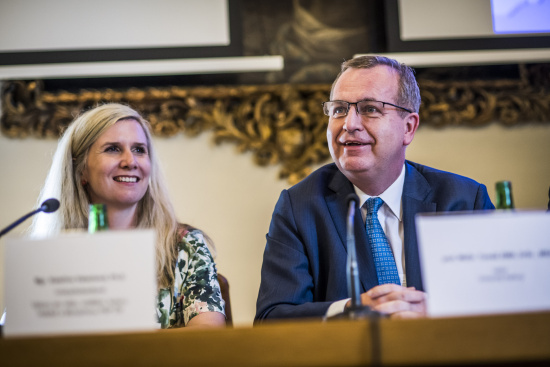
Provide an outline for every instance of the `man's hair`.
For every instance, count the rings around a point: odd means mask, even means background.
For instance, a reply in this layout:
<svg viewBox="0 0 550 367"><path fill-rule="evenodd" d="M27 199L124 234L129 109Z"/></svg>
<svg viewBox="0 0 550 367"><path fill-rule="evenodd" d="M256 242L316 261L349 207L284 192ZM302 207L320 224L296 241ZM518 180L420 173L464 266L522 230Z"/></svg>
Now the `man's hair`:
<svg viewBox="0 0 550 367"><path fill-rule="evenodd" d="M421 101L419 88L412 68L393 59L381 56L360 56L343 62L341 66L341 70L332 85L331 92L331 100L334 87L342 74L347 70L351 68L358 69L368 69L380 65L385 65L391 67L399 75L398 90L395 103L411 110L418 113Z"/></svg>

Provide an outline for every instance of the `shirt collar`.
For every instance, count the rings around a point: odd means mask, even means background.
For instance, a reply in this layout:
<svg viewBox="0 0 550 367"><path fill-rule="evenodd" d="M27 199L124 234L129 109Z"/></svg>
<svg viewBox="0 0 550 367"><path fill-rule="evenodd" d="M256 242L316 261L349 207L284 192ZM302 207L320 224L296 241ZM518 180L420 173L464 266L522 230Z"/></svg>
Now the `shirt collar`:
<svg viewBox="0 0 550 367"><path fill-rule="evenodd" d="M396 217L401 221L402 219L401 210L402 196L404 184L405 176L405 165L403 165L402 171L396 180L381 194L379 196L389 208ZM362 207L364 204L371 196L361 191L358 187L354 185L355 192L358 196Z"/></svg>

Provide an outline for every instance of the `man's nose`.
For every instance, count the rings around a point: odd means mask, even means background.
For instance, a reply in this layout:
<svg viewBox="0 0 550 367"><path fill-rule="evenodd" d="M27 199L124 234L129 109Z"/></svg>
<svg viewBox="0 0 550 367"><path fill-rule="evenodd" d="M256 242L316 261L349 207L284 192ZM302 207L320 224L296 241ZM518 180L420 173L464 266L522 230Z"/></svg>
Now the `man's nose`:
<svg viewBox="0 0 550 367"><path fill-rule="evenodd" d="M357 104L351 104L350 103L348 112L345 118L343 129L347 131L347 132L351 132L362 129L362 117L358 112L357 108Z"/></svg>

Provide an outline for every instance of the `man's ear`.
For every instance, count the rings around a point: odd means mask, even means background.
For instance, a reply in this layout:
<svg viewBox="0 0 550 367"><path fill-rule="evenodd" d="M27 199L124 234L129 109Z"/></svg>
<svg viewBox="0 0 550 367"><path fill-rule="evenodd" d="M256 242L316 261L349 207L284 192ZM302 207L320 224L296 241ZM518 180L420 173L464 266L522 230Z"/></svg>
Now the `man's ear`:
<svg viewBox="0 0 550 367"><path fill-rule="evenodd" d="M416 131L419 125L419 117L418 113L410 113L404 120L405 124L404 125L405 132L404 130L404 139L403 144L404 146L408 146L413 140Z"/></svg>

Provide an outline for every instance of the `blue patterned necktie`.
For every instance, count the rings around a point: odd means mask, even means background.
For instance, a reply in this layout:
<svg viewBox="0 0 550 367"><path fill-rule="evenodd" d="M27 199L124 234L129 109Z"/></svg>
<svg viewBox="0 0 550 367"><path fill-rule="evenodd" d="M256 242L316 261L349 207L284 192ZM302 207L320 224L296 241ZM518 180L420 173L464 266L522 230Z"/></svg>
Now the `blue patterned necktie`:
<svg viewBox="0 0 550 367"><path fill-rule="evenodd" d="M384 202L381 198L378 197L374 198L369 198L365 204L367 209L366 226L367 234L374 258L377 275L379 284L393 283L401 285L394 257L389 243L384 233L378 218L378 211Z"/></svg>

